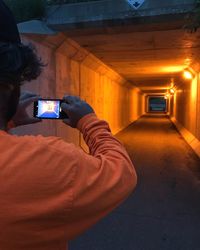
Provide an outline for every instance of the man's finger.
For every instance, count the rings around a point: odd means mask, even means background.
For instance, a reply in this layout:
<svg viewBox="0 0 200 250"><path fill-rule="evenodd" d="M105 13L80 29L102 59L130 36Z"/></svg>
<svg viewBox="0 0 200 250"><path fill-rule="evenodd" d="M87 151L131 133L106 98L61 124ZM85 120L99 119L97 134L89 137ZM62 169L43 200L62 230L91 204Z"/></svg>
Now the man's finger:
<svg viewBox="0 0 200 250"><path fill-rule="evenodd" d="M71 105L66 103L62 103L61 105L61 109L67 113L68 113L71 108Z"/></svg>
<svg viewBox="0 0 200 250"><path fill-rule="evenodd" d="M63 99L65 102L72 104L76 102L78 100L79 100L81 99L77 96L72 96L68 95L70 96L64 96Z"/></svg>
<svg viewBox="0 0 200 250"><path fill-rule="evenodd" d="M63 99L64 101L70 104L74 103L73 102L73 100L72 96L64 96Z"/></svg>
<svg viewBox="0 0 200 250"><path fill-rule="evenodd" d="M30 104L34 102L39 100L41 97L39 96L34 96L23 100L22 103L23 101L22 105L25 107L29 106Z"/></svg>
<svg viewBox="0 0 200 250"><path fill-rule="evenodd" d="M27 91L23 91L21 94L20 99L23 100L30 97L39 96L38 94L31 92Z"/></svg>

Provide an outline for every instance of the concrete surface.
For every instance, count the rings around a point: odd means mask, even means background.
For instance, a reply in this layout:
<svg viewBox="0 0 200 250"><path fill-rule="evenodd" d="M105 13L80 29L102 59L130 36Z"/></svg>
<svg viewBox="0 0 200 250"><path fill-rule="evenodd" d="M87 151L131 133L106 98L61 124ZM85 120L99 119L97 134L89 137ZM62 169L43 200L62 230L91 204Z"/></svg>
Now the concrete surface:
<svg viewBox="0 0 200 250"><path fill-rule="evenodd" d="M104 34L87 34L78 36L77 34L71 36L72 39L82 46L123 77L137 86L145 93L154 93L161 92L165 93L170 86L171 78L173 78L176 85L182 80L181 73L185 67L192 66L199 61L198 56L200 52L199 41L200 31L193 34L188 33L184 29L164 30L152 31L150 28L147 32L140 31L126 33L125 28L117 33L111 33L104 32ZM132 26L137 26L134 22ZM150 18L148 22L152 22Z"/></svg>
<svg viewBox="0 0 200 250"><path fill-rule="evenodd" d="M171 120L174 124L179 132L183 137L187 143L191 146L194 151L198 156L200 159L200 141L191 133L184 127L173 117L172 119L171 117Z"/></svg>
<svg viewBox="0 0 200 250"><path fill-rule="evenodd" d="M200 250L200 244L199 240L200 230L200 160L176 130L174 126L166 116L149 116L143 117L118 134L117 138L123 141L130 155L138 173L138 184L136 190L125 203L82 236L70 243L70 250L157 250Z"/></svg>
<svg viewBox="0 0 200 250"><path fill-rule="evenodd" d="M173 110L171 114L182 127L187 130L198 140L200 140L200 94L199 96L200 90L200 83L199 72L196 72L196 74L195 78L191 81L184 81L183 79L177 83L178 88L174 96L172 97L174 98L173 103ZM191 139L186 140L191 142Z"/></svg>
<svg viewBox="0 0 200 250"><path fill-rule="evenodd" d="M148 31L140 30L136 32L128 32L124 26L117 34L108 26L103 34L86 32L84 35L71 35L72 40L68 38L65 33L54 36L42 35L29 35L27 36L37 40L39 48L43 46L45 52L41 50L41 55L46 58L46 47L51 50L53 58L52 62L55 62L54 72L56 79L55 87L56 91L55 95L61 96L66 92L79 95L93 105L99 117L105 119L110 123L113 133L115 134L140 116L145 105L144 99L145 95L165 94L170 87L172 80L176 88L176 92L170 108L170 116L174 117L178 122L196 138L195 141L200 139L200 104L199 57L200 51L199 42L200 30L192 34L186 32L182 29L167 30L163 29L163 24L160 24L161 30L153 31L151 27ZM56 135L60 136L71 142L79 143L80 137L77 133L63 127L63 123L58 123ZM182 74L183 68L190 66L197 73L193 81L184 81ZM160 7L171 3L160 3ZM153 20L149 16L149 24ZM138 24L132 23L133 28ZM48 86L51 88L52 81ZM174 5L179 3L174 1Z"/></svg>
<svg viewBox="0 0 200 250"><path fill-rule="evenodd" d="M57 32L52 30L47 26L45 22L38 20L30 20L32 21L28 21L20 23L17 25L20 33L23 34L32 34L49 35L56 35L57 33Z"/></svg>
<svg viewBox="0 0 200 250"><path fill-rule="evenodd" d="M105 0L103 1L85 2L73 4L64 4L49 6L46 11L47 13L47 22L50 27L55 28L59 30L63 30L67 28L76 28L101 27L105 27L105 22L111 20L113 25L119 24L119 19L122 22L126 22L126 19L130 19L136 17L148 17L157 16L159 17L158 21L163 19L158 16L164 15L171 14L173 19L174 14L185 13L191 11L194 7L194 0L170 0L166 1L154 0L146 0L142 6L138 10L134 10L128 3L126 0Z"/></svg>

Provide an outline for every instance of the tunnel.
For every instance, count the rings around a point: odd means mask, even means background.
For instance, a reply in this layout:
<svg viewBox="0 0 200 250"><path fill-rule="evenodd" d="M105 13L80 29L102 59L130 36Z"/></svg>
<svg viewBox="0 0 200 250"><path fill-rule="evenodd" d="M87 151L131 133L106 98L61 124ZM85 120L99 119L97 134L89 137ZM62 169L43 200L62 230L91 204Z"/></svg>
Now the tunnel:
<svg viewBox="0 0 200 250"><path fill-rule="evenodd" d="M62 98L64 94L78 95L93 107L98 117L105 120L109 123L112 132L125 146L132 160L138 175L138 184L135 192L120 207L83 235L70 243L70 249L105 250L199 250L200 218L200 119L200 75L199 70L200 56L200 31L190 32L183 28L187 11L192 5L192 1L170 1L166 2L152 1L141 6L141 13L130 16L130 8L124 2L110 6L112 1L97 1L93 3L79 3L80 11L87 11L91 15L89 19L78 11L78 4L63 5L61 9L54 6L48 10L51 15L45 24L35 20L18 25L24 42L33 43L42 59L47 65L40 78L31 83L24 85L23 89L33 91L45 98ZM56 135L88 152L87 146L82 136L77 130L67 127L60 121L43 121L42 124L31 125L13 129L11 133L21 135L30 134L34 135L41 134L45 136ZM97 13L105 12L105 16L109 15L113 7L115 12L109 20ZM125 17L121 18L122 11ZM114 14L119 16L114 18Z"/></svg>

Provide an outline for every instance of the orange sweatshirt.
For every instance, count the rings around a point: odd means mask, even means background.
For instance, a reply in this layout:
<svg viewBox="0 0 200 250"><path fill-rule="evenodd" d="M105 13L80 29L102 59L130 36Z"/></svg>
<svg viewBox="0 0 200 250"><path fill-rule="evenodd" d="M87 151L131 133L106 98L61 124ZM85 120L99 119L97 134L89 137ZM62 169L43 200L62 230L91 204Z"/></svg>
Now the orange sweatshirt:
<svg viewBox="0 0 200 250"><path fill-rule="evenodd" d="M90 150L90 154L86 153L80 148L71 143L67 143L59 137L28 136L18 136L9 134L4 131L0 130L0 246L0 250L66 250L67 242L80 234L90 227L121 203L133 190L136 184L136 174L131 161L124 147L117 139L112 136L107 122L97 118L95 114L89 114L81 119L78 124L78 128L83 134L85 140Z"/></svg>

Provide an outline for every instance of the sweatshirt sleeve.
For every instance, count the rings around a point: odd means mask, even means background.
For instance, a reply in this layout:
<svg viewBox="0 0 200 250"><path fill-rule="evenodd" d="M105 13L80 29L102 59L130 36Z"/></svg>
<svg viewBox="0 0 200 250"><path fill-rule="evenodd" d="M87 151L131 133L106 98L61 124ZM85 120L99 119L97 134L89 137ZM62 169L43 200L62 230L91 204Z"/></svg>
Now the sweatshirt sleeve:
<svg viewBox="0 0 200 250"><path fill-rule="evenodd" d="M84 139L88 146L90 151L90 154L85 153L82 149L77 152L78 165L76 171L76 176L74 180L73 191L73 206L69 217L67 234L69 240L77 236L86 230L111 211L127 198L134 188L137 180L135 169L122 143L115 138L111 133L108 123L103 120L99 120L94 113L87 115L80 120L77 127L83 134Z"/></svg>

